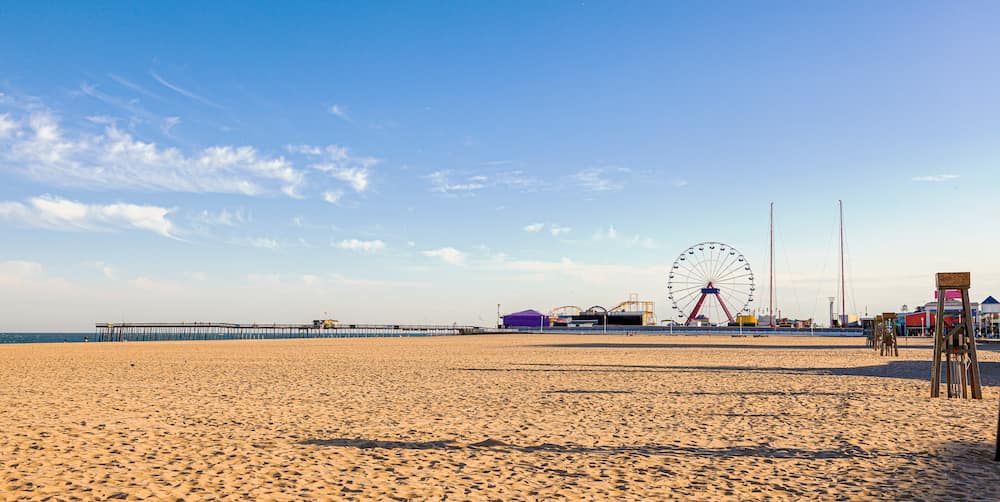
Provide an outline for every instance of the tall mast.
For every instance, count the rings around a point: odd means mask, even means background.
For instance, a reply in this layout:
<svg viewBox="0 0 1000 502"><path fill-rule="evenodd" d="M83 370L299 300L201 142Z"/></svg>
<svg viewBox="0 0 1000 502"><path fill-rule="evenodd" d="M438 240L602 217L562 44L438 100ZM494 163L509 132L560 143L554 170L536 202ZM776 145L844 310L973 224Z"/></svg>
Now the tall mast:
<svg viewBox="0 0 1000 502"><path fill-rule="evenodd" d="M774 207L774 203L770 202L770 222L769 226L770 256L769 289L769 325L772 327L776 326L773 313L774 291L774 224L773 219Z"/></svg>
<svg viewBox="0 0 1000 502"><path fill-rule="evenodd" d="M846 324L846 307L845 300L846 296L845 287L844 258L844 241L843 218L843 207L842 200L838 200L840 216L840 257L841 295L840 324Z"/></svg>

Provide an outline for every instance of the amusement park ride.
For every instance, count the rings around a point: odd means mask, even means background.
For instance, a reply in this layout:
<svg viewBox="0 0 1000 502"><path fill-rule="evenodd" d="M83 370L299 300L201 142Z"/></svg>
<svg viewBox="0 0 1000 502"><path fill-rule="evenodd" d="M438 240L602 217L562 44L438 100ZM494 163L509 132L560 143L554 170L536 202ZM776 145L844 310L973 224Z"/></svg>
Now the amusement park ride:
<svg viewBox="0 0 1000 502"><path fill-rule="evenodd" d="M745 256L732 246L719 242L712 241L695 244L680 254L673 264L668 277L668 297L676 314L676 320L687 326L696 323L719 323L726 320L730 323L735 323L750 311L750 305L753 301L755 289L753 273Z"/></svg>
<svg viewBox="0 0 1000 502"><path fill-rule="evenodd" d="M574 318L585 317L600 324L617 323L612 321L627 318L633 319L624 323L649 326L656 325L655 302L639 300L638 294L631 293L627 300L621 302L611 309L596 305L584 310L577 306L566 305L554 308L548 314L552 325L562 325L572 323Z"/></svg>

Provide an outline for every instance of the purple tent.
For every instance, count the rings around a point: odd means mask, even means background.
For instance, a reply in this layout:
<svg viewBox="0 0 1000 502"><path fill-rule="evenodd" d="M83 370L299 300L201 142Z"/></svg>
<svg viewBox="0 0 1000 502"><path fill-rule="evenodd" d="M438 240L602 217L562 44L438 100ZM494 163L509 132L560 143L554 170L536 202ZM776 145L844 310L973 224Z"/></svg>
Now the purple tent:
<svg viewBox="0 0 1000 502"><path fill-rule="evenodd" d="M550 321L547 315L534 310L525 310L503 316L503 325L510 328L515 327L538 328L544 326L550 326Z"/></svg>

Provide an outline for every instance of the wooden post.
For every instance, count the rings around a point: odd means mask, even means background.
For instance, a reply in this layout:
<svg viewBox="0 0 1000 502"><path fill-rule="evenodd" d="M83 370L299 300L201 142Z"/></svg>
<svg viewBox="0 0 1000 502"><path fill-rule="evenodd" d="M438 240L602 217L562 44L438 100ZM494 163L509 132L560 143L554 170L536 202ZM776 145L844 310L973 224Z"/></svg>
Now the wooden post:
<svg viewBox="0 0 1000 502"><path fill-rule="evenodd" d="M951 273L937 273L936 284L938 298L934 334L934 355L932 365L932 380L931 397L939 397L941 362L943 353L945 361L945 373L948 390L948 397L956 397L982 399L981 381L976 348L975 335L971 312L971 304L968 293L971 283L971 274L967 272L955 272ZM945 320L946 295L948 290L957 290L961 292L961 320L950 328L946 327Z"/></svg>

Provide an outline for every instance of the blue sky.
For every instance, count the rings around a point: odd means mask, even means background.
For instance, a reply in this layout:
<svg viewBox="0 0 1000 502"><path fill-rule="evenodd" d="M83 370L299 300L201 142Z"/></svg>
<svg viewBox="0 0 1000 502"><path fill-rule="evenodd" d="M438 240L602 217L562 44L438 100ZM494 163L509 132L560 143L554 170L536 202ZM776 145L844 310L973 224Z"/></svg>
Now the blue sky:
<svg viewBox="0 0 1000 502"><path fill-rule="evenodd" d="M928 301L934 271L972 270L975 296L1000 293L993 218L998 181L1000 10L995 3L764 2L750 3L589 2L253 4L238 3L142 5L22 3L0 5L0 282L0 329L86 329L98 320L301 321L328 314L341 320L492 324L498 302L504 311L571 305L615 304L632 291L657 302L659 317L669 317L665 276L677 255L696 242L718 240L740 248L755 269L758 285L767 279L767 202L777 205L777 296L785 314L825 318L825 298L836 292L836 200L846 202L849 257L848 310L883 311ZM942 205L949 235L969 237L964 248L932 241L929 234Z"/></svg>

